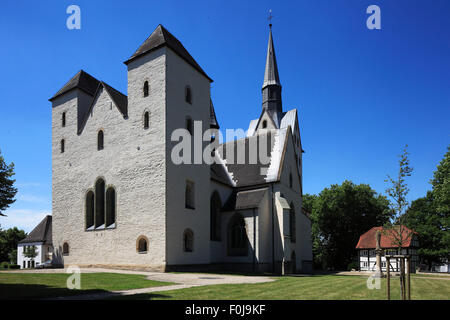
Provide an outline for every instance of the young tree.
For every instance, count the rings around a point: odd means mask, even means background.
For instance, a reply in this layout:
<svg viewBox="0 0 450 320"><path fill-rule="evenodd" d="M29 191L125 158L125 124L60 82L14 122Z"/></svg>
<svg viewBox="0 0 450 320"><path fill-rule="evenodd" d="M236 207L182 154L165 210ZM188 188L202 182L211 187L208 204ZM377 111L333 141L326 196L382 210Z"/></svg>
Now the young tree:
<svg viewBox="0 0 450 320"><path fill-rule="evenodd" d="M387 181L391 186L386 191L387 195L391 198L390 206L394 213L393 217L386 226L394 244L401 250L408 238L412 236L411 234L407 232L403 223L403 214L408 206L409 204L407 197L409 190L405 178L411 176L413 169L410 165L408 157L407 144L400 156L398 176L395 180L391 176L387 175Z"/></svg>
<svg viewBox="0 0 450 320"><path fill-rule="evenodd" d="M14 198L18 190L13 186L15 181L12 177L14 174L14 162L7 166L0 150L0 216L6 216L2 212L6 210L15 200Z"/></svg>
<svg viewBox="0 0 450 320"><path fill-rule="evenodd" d="M405 244L413 234L406 227L403 222L404 218L403 214L408 206L409 204L407 197L409 190L406 181L407 177L411 176L413 169L410 165L408 157L407 145L406 144L402 154L400 154L398 177L395 179L388 175L386 182L390 183L390 187L386 191L387 194L392 200L390 204L394 214L393 218L385 226L385 235L391 238L391 242L398 248L400 254L402 253L402 249L405 245ZM405 297L405 271L402 266L400 273L400 280L402 297Z"/></svg>
<svg viewBox="0 0 450 320"><path fill-rule="evenodd" d="M36 246L32 245L33 246L28 246L24 248L24 256L27 258L31 259L31 260L33 263L34 266L34 260L38 254Z"/></svg>

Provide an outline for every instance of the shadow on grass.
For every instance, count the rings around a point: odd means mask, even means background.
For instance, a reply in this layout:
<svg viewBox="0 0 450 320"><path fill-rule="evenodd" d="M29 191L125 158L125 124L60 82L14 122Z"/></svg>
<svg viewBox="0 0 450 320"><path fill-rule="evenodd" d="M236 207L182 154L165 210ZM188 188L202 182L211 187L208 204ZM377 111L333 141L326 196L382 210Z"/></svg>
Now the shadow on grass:
<svg viewBox="0 0 450 320"><path fill-rule="evenodd" d="M105 300L151 300L159 298L160 299L169 299L173 298L171 296L154 293L143 293L145 294L125 295L115 294L111 296L105 298Z"/></svg>
<svg viewBox="0 0 450 320"><path fill-rule="evenodd" d="M106 294L110 292L108 291L99 289L83 290L71 290L67 288L63 288L55 287L39 284L0 284L0 300L23 300L52 298L70 296L75 296L87 294Z"/></svg>

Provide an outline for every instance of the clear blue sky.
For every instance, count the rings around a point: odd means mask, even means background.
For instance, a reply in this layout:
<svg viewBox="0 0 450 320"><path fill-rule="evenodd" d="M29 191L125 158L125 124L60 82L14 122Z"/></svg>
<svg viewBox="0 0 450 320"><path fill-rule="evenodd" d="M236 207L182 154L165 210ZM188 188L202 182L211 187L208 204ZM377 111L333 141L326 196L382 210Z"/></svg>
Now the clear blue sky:
<svg viewBox="0 0 450 320"><path fill-rule="evenodd" d="M125 61L160 23L178 38L213 80L211 92L221 128L247 128L250 120L258 117L261 111L261 92L268 35L267 10L273 9L273 33L283 91L283 109L298 108L302 141L304 150L304 193L317 193L327 186L349 179L357 183L368 183L378 192L384 192L386 174L396 174L398 156L404 144L409 144L411 163L415 170L409 181L411 200L423 196L430 189L429 180L450 143L450 0L398 0L232 1L61 1L2 1L0 13L0 60L2 75L0 79L0 149L8 162L15 161L18 188L17 201L0 221L3 229L15 225L28 231L47 213L51 213L51 105L48 99L81 68L126 94L127 79ZM66 25L66 9L71 3L81 7L81 30L67 30ZM371 3L381 7L381 30L367 30L366 25L366 9Z"/></svg>

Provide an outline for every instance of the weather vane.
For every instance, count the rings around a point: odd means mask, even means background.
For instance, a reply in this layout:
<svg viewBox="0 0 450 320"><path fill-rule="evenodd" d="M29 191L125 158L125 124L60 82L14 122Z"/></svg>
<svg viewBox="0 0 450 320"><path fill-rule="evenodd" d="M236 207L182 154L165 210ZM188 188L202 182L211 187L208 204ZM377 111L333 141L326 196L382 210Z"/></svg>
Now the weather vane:
<svg viewBox="0 0 450 320"><path fill-rule="evenodd" d="M269 14L268 18L269 24L270 29L272 26L272 18L273 18L272 14L272 10L270 8L269 10Z"/></svg>

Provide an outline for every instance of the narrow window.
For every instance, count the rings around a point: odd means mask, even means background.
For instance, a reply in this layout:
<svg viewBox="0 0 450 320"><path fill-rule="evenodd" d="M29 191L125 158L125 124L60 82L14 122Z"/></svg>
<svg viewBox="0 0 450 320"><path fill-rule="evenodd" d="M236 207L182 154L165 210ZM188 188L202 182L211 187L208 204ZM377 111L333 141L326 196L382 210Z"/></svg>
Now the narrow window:
<svg viewBox="0 0 450 320"><path fill-rule="evenodd" d="M62 114L62 127L65 127L66 123L66 114L64 111Z"/></svg>
<svg viewBox="0 0 450 320"><path fill-rule="evenodd" d="M219 195L217 191L215 191L212 196L210 202L210 240L215 241L220 241L221 231L221 218L220 214L221 208L221 200Z"/></svg>
<svg viewBox="0 0 450 320"><path fill-rule="evenodd" d="M95 228L104 228L105 226L105 183L103 179L98 179L95 185Z"/></svg>
<svg viewBox="0 0 450 320"><path fill-rule="evenodd" d="M104 146L104 134L102 130L101 129L98 133L98 150L103 150Z"/></svg>
<svg viewBox="0 0 450 320"><path fill-rule="evenodd" d="M227 233L227 250L229 256L246 256L247 254L248 245L247 244L248 240L246 232L245 222L242 216L237 212L230 220L228 224Z"/></svg>
<svg viewBox="0 0 450 320"><path fill-rule="evenodd" d="M92 229L94 225L94 192L90 191L86 194L85 214L86 212L86 229Z"/></svg>
<svg viewBox="0 0 450 320"><path fill-rule="evenodd" d="M111 228L115 227L116 213L116 199L115 190L113 187L109 187L106 192L106 226Z"/></svg>
<svg viewBox="0 0 450 320"><path fill-rule="evenodd" d="M186 129L191 135L192 137L193 133L193 123L191 118L189 117L187 117L186 120Z"/></svg>
<svg viewBox="0 0 450 320"><path fill-rule="evenodd" d="M67 242L64 242L63 245L63 255L69 255L69 246Z"/></svg>
<svg viewBox="0 0 450 320"><path fill-rule="evenodd" d="M294 205L292 202L290 205L291 209L290 210L290 219L289 224L290 230L291 242L294 243L296 242L296 218Z"/></svg>
<svg viewBox="0 0 450 320"><path fill-rule="evenodd" d="M292 173L290 173L289 176L289 185L291 189L293 186L293 180Z"/></svg>
<svg viewBox="0 0 450 320"><path fill-rule="evenodd" d="M148 250L148 241L146 237L142 236L140 236L137 241L137 252L140 253L146 253Z"/></svg>
<svg viewBox="0 0 450 320"><path fill-rule="evenodd" d="M64 153L65 149L65 141L63 138L60 143L61 154L62 153Z"/></svg>
<svg viewBox="0 0 450 320"><path fill-rule="evenodd" d="M144 114L144 129L148 129L149 127L149 113L147 110Z"/></svg>
<svg viewBox="0 0 450 320"><path fill-rule="evenodd" d="M194 183L190 181L186 181L185 196L185 208L191 209L195 209L195 196Z"/></svg>
<svg viewBox="0 0 450 320"><path fill-rule="evenodd" d="M193 252L193 244L194 238L193 231L189 229L186 229L183 235L183 246L184 252Z"/></svg>
<svg viewBox="0 0 450 320"><path fill-rule="evenodd" d="M190 104L192 104L192 95L191 88L188 86L186 86L185 91L185 101Z"/></svg>
<svg viewBox="0 0 450 320"><path fill-rule="evenodd" d="M145 81L144 84L143 89L143 93L144 97L147 97L149 94L149 86L148 81Z"/></svg>
<svg viewBox="0 0 450 320"><path fill-rule="evenodd" d="M263 120L263 121L262 125L263 129L267 128L267 120Z"/></svg>

